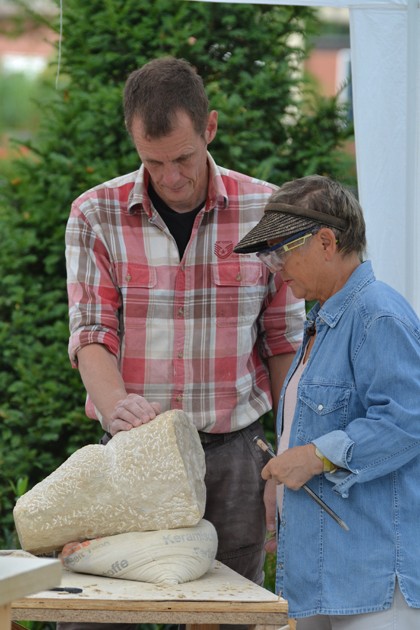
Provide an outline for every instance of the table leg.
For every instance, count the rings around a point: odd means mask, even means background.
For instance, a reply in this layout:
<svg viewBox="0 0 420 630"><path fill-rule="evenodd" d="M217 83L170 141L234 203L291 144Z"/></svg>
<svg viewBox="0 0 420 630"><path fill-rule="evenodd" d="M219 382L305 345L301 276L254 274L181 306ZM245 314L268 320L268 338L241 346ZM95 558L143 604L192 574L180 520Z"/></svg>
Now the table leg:
<svg viewBox="0 0 420 630"><path fill-rule="evenodd" d="M0 605L0 628L9 629L11 625L11 606L10 604Z"/></svg>

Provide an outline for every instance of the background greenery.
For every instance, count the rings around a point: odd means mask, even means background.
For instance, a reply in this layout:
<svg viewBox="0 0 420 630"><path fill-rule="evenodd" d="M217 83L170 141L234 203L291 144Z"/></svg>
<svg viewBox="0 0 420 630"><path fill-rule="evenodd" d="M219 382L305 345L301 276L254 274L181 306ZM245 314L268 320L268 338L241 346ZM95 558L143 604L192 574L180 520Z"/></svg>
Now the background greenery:
<svg viewBox="0 0 420 630"><path fill-rule="evenodd" d="M33 101L40 98L41 87L39 81L33 78L29 78L21 73L8 74L0 75L0 93L3 97L0 101L0 135L10 128L15 130L31 128L37 126L40 114L38 110L31 105ZM4 95L8 95L6 99Z"/></svg>
<svg viewBox="0 0 420 630"><path fill-rule="evenodd" d="M313 11L307 8L189 2L182 0L67 0L64 5L60 76L57 89L51 80L42 90L41 125L35 138L27 143L29 157L15 161L3 173L0 203L0 342L1 354L0 377L0 544L4 549L18 546L13 525L12 511L16 498L46 476L80 446L100 439L98 425L84 416L84 391L77 372L71 369L67 355L68 326L64 258L64 231L71 201L85 189L138 167L138 158L124 129L121 98L124 81L130 72L152 58L169 54L185 58L195 65L206 84L212 108L219 110L219 132L210 149L218 163L280 184L289 179L317 172L353 182L352 162L342 147L352 132L345 112L334 99L321 98L302 71L302 62L309 52L308 43L319 27ZM264 423L272 437L272 419L269 413ZM51 26L58 30L58 18Z"/></svg>

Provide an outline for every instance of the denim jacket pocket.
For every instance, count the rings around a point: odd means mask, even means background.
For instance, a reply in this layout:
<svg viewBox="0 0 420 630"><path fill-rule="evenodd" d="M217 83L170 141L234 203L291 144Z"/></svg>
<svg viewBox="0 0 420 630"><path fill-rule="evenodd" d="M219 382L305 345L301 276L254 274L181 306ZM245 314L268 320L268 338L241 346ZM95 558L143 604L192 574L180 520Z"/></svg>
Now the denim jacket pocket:
<svg viewBox="0 0 420 630"><path fill-rule="evenodd" d="M298 418L297 435L300 440L307 443L331 431L343 429L347 425L348 419L349 400L351 393L351 388L347 385L335 385L303 384L299 386L298 395Z"/></svg>

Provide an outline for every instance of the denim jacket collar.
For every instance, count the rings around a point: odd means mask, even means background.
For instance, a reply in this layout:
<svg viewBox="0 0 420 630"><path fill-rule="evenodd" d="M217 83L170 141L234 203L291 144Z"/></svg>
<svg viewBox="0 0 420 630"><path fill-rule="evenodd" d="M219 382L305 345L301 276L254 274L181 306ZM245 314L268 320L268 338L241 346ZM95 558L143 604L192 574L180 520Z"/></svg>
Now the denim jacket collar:
<svg viewBox="0 0 420 630"><path fill-rule="evenodd" d="M344 313L363 287L375 281L375 276L372 267L371 261L365 261L356 268L347 281L343 288L326 301L322 306L318 303L309 311L305 326L305 330L313 325L318 318L332 328L336 326Z"/></svg>

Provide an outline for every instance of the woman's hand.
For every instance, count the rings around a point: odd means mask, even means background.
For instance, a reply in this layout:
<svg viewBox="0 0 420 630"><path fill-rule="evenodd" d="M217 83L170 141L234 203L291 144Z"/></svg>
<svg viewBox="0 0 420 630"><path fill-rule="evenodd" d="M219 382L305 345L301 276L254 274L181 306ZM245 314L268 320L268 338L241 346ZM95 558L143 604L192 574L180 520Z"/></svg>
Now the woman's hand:
<svg viewBox="0 0 420 630"><path fill-rule="evenodd" d="M323 462L315 455L315 447L313 443L302 446L299 446L288 449L278 456L269 461L262 471L262 475L263 479L269 480L273 479L278 484L282 483L289 488L293 490L297 490L310 479L314 476L323 472Z"/></svg>

